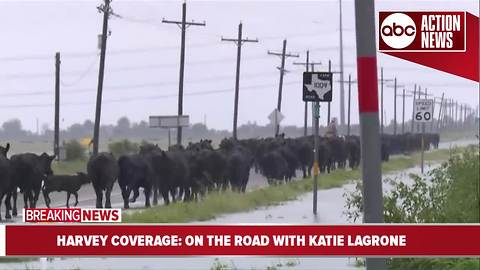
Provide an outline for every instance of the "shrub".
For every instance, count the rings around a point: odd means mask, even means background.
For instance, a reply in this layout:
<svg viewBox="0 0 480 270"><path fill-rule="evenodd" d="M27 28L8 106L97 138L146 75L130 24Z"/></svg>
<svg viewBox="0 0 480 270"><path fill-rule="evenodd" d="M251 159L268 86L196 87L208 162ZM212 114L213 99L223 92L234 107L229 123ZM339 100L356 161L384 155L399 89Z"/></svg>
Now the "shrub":
<svg viewBox="0 0 480 270"><path fill-rule="evenodd" d="M478 191L480 182L480 157L479 148L475 146L467 149L460 155L454 156L437 168L432 170L424 177L416 175L409 175L414 183L406 184L397 179L390 179L384 180L392 186L391 191L384 195L384 219L386 223L480 223L480 200ZM442 270L479 269L480 260L468 258L394 258L388 260L389 269L409 269ZM350 222L361 218L363 210L362 187L360 181L353 192L345 194L346 202L346 209L345 213Z"/></svg>
<svg viewBox="0 0 480 270"><path fill-rule="evenodd" d="M123 155L133 154L138 152L139 148L139 147L138 143L132 142L126 139L124 140L123 140L111 143L108 146L109 152L111 152L117 158Z"/></svg>
<svg viewBox="0 0 480 270"><path fill-rule="evenodd" d="M85 159L86 156L85 151L86 149L76 140L71 140L64 145L65 149L65 155L66 153L65 159L68 161L77 160L81 160Z"/></svg>

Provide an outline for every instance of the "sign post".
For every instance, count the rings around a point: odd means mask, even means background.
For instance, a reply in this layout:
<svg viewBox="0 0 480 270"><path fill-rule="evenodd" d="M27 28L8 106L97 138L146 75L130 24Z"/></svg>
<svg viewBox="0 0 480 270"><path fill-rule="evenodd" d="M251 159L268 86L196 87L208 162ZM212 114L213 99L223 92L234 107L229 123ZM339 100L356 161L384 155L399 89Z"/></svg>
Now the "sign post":
<svg viewBox="0 0 480 270"><path fill-rule="evenodd" d="M274 127L274 131L275 135L274 136L278 135L277 131L278 133L277 127L282 120L284 119L284 115L276 108L269 114L268 119L270 120Z"/></svg>
<svg viewBox="0 0 480 270"><path fill-rule="evenodd" d="M424 138L425 128L425 123L427 123L432 122L433 118L433 112L434 100L432 99L417 99L416 101L415 99L414 113L415 117L414 118L416 122L421 123L422 123L421 144L421 172L423 175L424 171L424 154L425 142Z"/></svg>
<svg viewBox="0 0 480 270"><path fill-rule="evenodd" d="M189 117L188 115L184 115L176 116L178 115L174 115L170 116L149 116L149 127L152 128L166 128L168 131L168 145L170 148L171 142L171 128L186 127L190 126L189 125Z"/></svg>
<svg viewBox="0 0 480 270"><path fill-rule="evenodd" d="M313 152L314 156L313 171L313 212L315 216L317 213L318 180L319 168L318 160L319 158L318 152L319 122L319 118L320 102L332 102L332 72L303 72L303 101L308 102L313 102L312 112L314 121L314 147Z"/></svg>

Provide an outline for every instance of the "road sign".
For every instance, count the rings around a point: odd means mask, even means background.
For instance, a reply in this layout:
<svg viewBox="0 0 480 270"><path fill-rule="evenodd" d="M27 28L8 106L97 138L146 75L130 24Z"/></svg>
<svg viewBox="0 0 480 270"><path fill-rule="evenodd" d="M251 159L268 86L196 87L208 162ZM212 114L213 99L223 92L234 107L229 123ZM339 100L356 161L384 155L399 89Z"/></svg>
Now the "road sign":
<svg viewBox="0 0 480 270"><path fill-rule="evenodd" d="M181 127L188 127L189 125L189 116L187 115L182 115L180 116L174 115L172 116L149 116L149 126L152 128L176 128L180 126Z"/></svg>
<svg viewBox="0 0 480 270"><path fill-rule="evenodd" d="M331 72L303 72L303 101L311 101L328 102L332 101L332 77L333 77Z"/></svg>
<svg viewBox="0 0 480 270"><path fill-rule="evenodd" d="M415 101L414 112L414 116L415 122L420 122L424 123L433 121L433 108L434 100L432 99L416 99Z"/></svg>
<svg viewBox="0 0 480 270"><path fill-rule="evenodd" d="M276 124L280 123L284 118L284 115L277 109L275 109L269 114L268 119L272 122L270 123Z"/></svg>

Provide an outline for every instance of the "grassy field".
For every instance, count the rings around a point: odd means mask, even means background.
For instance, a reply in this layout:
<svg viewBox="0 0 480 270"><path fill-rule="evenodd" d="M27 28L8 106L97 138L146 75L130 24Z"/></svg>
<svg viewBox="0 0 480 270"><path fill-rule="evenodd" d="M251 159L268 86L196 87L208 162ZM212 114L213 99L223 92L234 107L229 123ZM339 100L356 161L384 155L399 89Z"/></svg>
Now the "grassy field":
<svg viewBox="0 0 480 270"><path fill-rule="evenodd" d="M123 222L132 223L179 223L193 221L202 221L212 219L222 214L249 211L264 206L274 205L282 202L296 199L300 195L312 190L313 181L309 178L295 181L282 185L270 186L254 190L243 194L232 192L227 192L208 194L205 198L198 202L177 203L166 206L163 205L140 211L125 212L122 218ZM338 170L328 174L321 174L319 177L319 189L325 189L339 187L351 180L360 178L360 171L358 170ZM416 153L410 156L399 156L382 165L382 172L386 173L413 167L419 163L420 159L420 154ZM425 153L425 160L431 162L436 162L448 159L450 155L462 149L458 148L451 153L450 150L436 150Z"/></svg>

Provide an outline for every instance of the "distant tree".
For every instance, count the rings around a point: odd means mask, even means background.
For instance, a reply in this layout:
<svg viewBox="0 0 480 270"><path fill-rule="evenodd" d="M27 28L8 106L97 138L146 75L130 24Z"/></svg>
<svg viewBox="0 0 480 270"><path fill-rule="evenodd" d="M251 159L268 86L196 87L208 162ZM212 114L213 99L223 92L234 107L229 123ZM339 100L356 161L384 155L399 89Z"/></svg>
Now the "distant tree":
<svg viewBox="0 0 480 270"><path fill-rule="evenodd" d="M196 123L191 126L191 136L194 138L202 138L206 137L208 133L208 129L207 128L204 124L200 123Z"/></svg>
<svg viewBox="0 0 480 270"><path fill-rule="evenodd" d="M128 135L131 126L130 121L127 117L122 117L118 119L117 124L114 128L113 132L114 136L122 136L124 137Z"/></svg>
<svg viewBox="0 0 480 270"><path fill-rule="evenodd" d="M18 119L12 119L7 121L2 124L2 128L5 136L9 138L17 138L25 136L26 132L22 129L21 121Z"/></svg>

